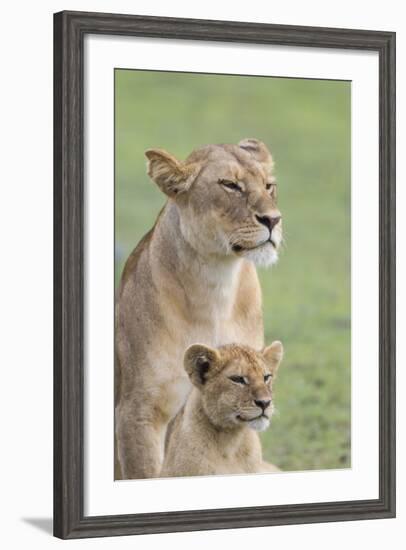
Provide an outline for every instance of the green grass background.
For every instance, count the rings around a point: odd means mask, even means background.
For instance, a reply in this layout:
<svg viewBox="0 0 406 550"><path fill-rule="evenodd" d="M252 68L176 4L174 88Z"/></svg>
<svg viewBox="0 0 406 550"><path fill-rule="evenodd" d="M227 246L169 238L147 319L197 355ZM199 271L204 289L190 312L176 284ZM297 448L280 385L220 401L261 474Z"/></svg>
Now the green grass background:
<svg viewBox="0 0 406 550"><path fill-rule="evenodd" d="M156 186L146 175L144 150L154 147L164 148L183 160L194 148L210 143L236 143L244 137L258 137L269 146L275 158L280 208L284 217L285 247L275 268L259 271L263 291L266 340L280 339L285 347L285 356L275 387L275 401L278 412L270 429L262 435L265 458L285 470L344 468L350 466L350 88L350 82L258 77L247 77L122 70L115 70L115 195L116 245L115 270L117 283L127 256L153 223L165 199Z"/></svg>

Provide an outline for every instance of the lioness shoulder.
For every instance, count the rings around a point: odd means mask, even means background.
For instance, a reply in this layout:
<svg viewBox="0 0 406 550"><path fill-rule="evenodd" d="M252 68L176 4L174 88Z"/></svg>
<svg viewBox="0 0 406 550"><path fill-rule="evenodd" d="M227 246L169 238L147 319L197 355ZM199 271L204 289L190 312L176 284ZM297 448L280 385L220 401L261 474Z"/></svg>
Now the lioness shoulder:
<svg viewBox="0 0 406 550"><path fill-rule="evenodd" d="M162 477L242 473L256 473L268 471L278 471L276 467L263 461L261 445L257 432L268 428L274 410L272 394L273 382L283 354L283 348L280 342L276 341L260 352L245 346L231 344L214 349L204 345L196 344L187 349L184 358L184 367L194 387L183 408L174 419L167 440L165 456L161 473Z"/></svg>

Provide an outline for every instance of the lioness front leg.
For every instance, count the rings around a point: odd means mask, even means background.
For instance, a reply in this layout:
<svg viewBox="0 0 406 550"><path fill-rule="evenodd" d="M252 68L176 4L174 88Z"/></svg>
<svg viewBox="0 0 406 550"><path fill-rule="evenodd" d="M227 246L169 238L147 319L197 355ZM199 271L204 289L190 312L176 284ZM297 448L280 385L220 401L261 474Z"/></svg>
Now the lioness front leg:
<svg viewBox="0 0 406 550"><path fill-rule="evenodd" d="M120 404L116 410L116 431L118 458L120 463L122 479L130 479L153 478L159 476L163 457L163 443L166 426L165 422L157 416L151 414L140 416L134 414L133 406L129 404Z"/></svg>

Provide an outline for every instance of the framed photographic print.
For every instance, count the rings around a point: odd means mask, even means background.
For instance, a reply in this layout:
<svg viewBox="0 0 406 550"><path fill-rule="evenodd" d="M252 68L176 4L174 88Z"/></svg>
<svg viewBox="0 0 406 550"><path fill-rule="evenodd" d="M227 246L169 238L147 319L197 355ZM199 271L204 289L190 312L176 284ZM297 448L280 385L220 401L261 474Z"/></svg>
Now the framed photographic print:
<svg viewBox="0 0 406 550"><path fill-rule="evenodd" d="M380 518L395 516L395 34L387 32L73 12L61 12L54 16L55 112L54 176L55 194L54 536L74 538Z"/></svg>

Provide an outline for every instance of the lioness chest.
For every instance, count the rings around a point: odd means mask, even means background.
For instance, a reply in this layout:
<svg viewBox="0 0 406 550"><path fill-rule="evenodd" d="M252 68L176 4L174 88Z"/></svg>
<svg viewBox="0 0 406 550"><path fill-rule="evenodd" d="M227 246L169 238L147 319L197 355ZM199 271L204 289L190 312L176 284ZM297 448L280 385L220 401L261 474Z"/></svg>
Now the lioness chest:
<svg viewBox="0 0 406 550"><path fill-rule="evenodd" d="M216 348L225 344L236 343L245 344L259 349L263 344L263 330L259 287L255 273L237 263L235 271L225 271L220 275L206 272L200 273L202 281L194 280L194 284L187 287L177 284L161 287L156 304L160 311L159 320L150 334L151 341L157 343L147 350L149 370L143 373L144 380L149 377L147 385L151 398L168 420L175 416L184 403L189 393L191 385L183 366L184 353L191 344L199 343ZM251 300L247 304L247 296L251 296Z"/></svg>

